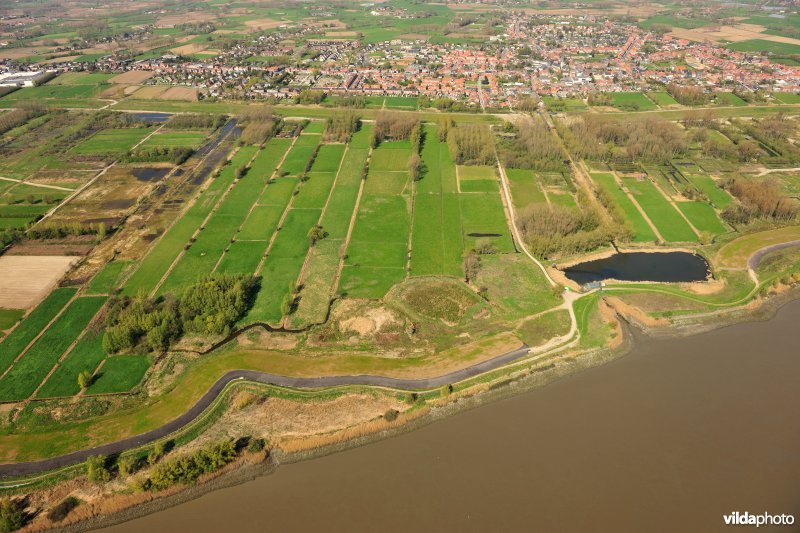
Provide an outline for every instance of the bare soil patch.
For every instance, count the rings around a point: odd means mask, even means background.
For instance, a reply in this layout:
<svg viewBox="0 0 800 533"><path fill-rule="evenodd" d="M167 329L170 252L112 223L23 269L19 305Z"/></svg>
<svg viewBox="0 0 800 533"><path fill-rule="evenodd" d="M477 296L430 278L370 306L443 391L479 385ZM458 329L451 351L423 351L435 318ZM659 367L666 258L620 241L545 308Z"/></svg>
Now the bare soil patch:
<svg viewBox="0 0 800 533"><path fill-rule="evenodd" d="M157 99L166 100L198 101L198 89L189 87L171 87L157 97L159 98Z"/></svg>
<svg viewBox="0 0 800 533"><path fill-rule="evenodd" d="M131 95L133 98L140 99L154 99L158 97L168 89L163 86L145 86L147 87L142 87Z"/></svg>
<svg viewBox="0 0 800 533"><path fill-rule="evenodd" d="M171 49L174 54L182 55L186 55L198 53L203 51L206 49L206 45L198 43L190 43Z"/></svg>
<svg viewBox="0 0 800 533"><path fill-rule="evenodd" d="M34 306L53 288L68 269L77 261L78 257L56 256L27 256L5 255L0 257L0 308L19 309L26 309Z"/></svg>
<svg viewBox="0 0 800 533"><path fill-rule="evenodd" d="M707 41L718 42L722 41L737 42L755 39L760 39L775 42L800 45L800 40L788 37L772 35L764 33L765 27L760 25L752 24L738 24L730 26L709 26L692 29L673 28L669 35L679 38L694 41Z"/></svg>
<svg viewBox="0 0 800 533"><path fill-rule="evenodd" d="M192 23L210 22L216 20L216 16L210 13L204 12L190 12L173 15L169 15L159 18L156 23L156 27L163 28L170 28L178 25Z"/></svg>
<svg viewBox="0 0 800 533"><path fill-rule="evenodd" d="M259 19L255 19L249 20L244 23L249 31L260 31L277 28L287 23L284 21L276 20L268 18L261 18Z"/></svg>
<svg viewBox="0 0 800 533"><path fill-rule="evenodd" d="M139 71L133 70L118 75L110 79L109 82L115 84L129 84L133 85L140 84L151 77L156 73L149 71Z"/></svg>

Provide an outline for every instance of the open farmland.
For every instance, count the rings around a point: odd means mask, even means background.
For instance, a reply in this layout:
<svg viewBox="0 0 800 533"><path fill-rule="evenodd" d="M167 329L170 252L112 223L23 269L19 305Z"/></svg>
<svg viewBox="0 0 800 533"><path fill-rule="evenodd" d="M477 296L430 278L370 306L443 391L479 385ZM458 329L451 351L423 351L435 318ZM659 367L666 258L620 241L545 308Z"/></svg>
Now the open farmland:
<svg viewBox="0 0 800 533"><path fill-rule="evenodd" d="M0 257L0 308L11 309L27 309L35 305L49 293L68 269L77 261L77 257L61 256L23 256L5 255Z"/></svg>
<svg viewBox="0 0 800 533"><path fill-rule="evenodd" d="M623 177L622 182L642 208L665 240L669 242L697 242L698 238L689 225L678 212L649 180L640 180Z"/></svg>
<svg viewBox="0 0 800 533"><path fill-rule="evenodd" d="M383 142L373 151L363 196L360 203L351 239L347 251L347 256L339 289L340 293L356 298L381 298L391 286L405 278L408 253L410 226L411 193L410 178L406 169L406 163L411 155L411 147L409 142Z"/></svg>
<svg viewBox="0 0 800 533"><path fill-rule="evenodd" d="M152 132L151 128L127 128L123 129L102 130L72 149L72 153L82 155L105 154L122 154L126 152Z"/></svg>
<svg viewBox="0 0 800 533"><path fill-rule="evenodd" d="M59 359L83 331L106 300L106 297L78 297L63 312L22 355L0 379L0 401L9 401L22 400L32 395Z"/></svg>
<svg viewBox="0 0 800 533"><path fill-rule="evenodd" d="M624 214L634 233L634 241L639 242L652 242L657 239L652 229L630 198L621 188L612 174L606 173L593 173L592 178L598 185L610 195L614 202Z"/></svg>
<svg viewBox="0 0 800 533"><path fill-rule="evenodd" d="M449 275L462 277L463 246L460 222L460 206L456 189L456 169L446 145L439 140L434 127L427 127L421 155L426 170L421 180L417 183L412 231L411 275Z"/></svg>

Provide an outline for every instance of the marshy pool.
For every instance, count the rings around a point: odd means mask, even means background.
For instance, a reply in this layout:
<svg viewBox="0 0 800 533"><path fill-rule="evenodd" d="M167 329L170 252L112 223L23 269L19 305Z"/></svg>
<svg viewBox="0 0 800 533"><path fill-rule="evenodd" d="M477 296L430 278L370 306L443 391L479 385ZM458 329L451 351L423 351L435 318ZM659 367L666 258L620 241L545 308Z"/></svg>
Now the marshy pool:
<svg viewBox="0 0 800 533"><path fill-rule="evenodd" d="M704 258L696 254L676 251L677 252L631 252L617 253L609 257L585 262L570 266L563 270L567 277L581 285L610 279L625 281L683 282L706 281L710 273L708 264Z"/></svg>

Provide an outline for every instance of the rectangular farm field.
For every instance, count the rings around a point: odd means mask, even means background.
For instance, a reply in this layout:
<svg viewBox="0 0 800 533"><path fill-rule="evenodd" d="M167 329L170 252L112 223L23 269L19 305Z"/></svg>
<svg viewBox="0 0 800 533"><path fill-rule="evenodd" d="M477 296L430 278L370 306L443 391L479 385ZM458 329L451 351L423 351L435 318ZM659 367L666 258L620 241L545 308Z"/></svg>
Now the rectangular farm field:
<svg viewBox="0 0 800 533"><path fill-rule="evenodd" d="M649 180L640 180L629 178L623 178L623 182L630 191L665 240L669 242L697 242L698 238L691 228L675 209L656 188Z"/></svg>
<svg viewBox="0 0 800 533"><path fill-rule="evenodd" d="M0 400L5 401L23 400L32 394L69 346L74 342L106 301L106 297L80 297L73 301L60 316L22 356L0 380Z"/></svg>
<svg viewBox="0 0 800 533"><path fill-rule="evenodd" d="M652 229L634 204L617 183L612 174L602 173L594 173L590 176L604 190L608 193L624 215L633 230L635 242L651 242L657 239Z"/></svg>

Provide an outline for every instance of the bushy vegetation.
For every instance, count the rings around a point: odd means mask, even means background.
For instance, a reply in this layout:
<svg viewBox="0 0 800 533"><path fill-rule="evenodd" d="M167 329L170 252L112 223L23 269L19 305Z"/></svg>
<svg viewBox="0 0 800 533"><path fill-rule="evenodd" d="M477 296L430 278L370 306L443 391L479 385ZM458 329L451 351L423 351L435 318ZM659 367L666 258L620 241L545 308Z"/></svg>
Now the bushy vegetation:
<svg viewBox="0 0 800 533"><path fill-rule="evenodd" d="M280 127L281 119L275 116L271 107L263 106L249 106L247 110L242 116L240 120L240 125L242 128L241 139L243 143L254 145L261 145L270 139Z"/></svg>
<svg viewBox="0 0 800 533"><path fill-rule="evenodd" d="M376 146L385 140L405 140L409 139L412 132L415 128L419 128L419 119L416 114L390 111L381 111L377 114L372 133L372 147Z"/></svg>
<svg viewBox="0 0 800 533"><path fill-rule="evenodd" d="M587 99L587 103L591 106L613 106L613 99L610 93L591 93Z"/></svg>
<svg viewBox="0 0 800 533"><path fill-rule="evenodd" d="M107 230L104 223L84 225L77 221L69 224L65 223L48 222L40 224L31 228L27 233L28 238L33 239L61 239L70 236L92 235L105 236Z"/></svg>
<svg viewBox="0 0 800 533"><path fill-rule="evenodd" d="M740 201L731 204L722 212L722 217L731 224L745 224L754 219L767 219L780 222L788 222L796 219L798 212L798 202L785 196L777 182L771 179L758 181L739 178L731 181L728 186L729 192Z"/></svg>
<svg viewBox="0 0 800 533"><path fill-rule="evenodd" d="M710 95L704 91L702 87L696 86L684 86L673 83L669 83L666 88L667 92L679 103L683 105L703 105L708 103L710 99Z"/></svg>
<svg viewBox="0 0 800 533"><path fill-rule="evenodd" d="M359 129L360 123L360 116L352 110L345 110L336 113L328 118L323 136L323 141L328 142L337 142L346 143L352 134Z"/></svg>
<svg viewBox="0 0 800 533"><path fill-rule="evenodd" d="M795 164L800 162L800 149L789 140L793 136L796 129L796 122L782 114L777 114L763 119L744 122L738 120L735 125L768 148L777 155L776 160L786 163Z"/></svg>
<svg viewBox="0 0 800 533"><path fill-rule="evenodd" d="M169 147L163 147L156 146L152 147L145 147L137 149L136 151L128 154L122 158L122 162L169 162L176 165L179 165L186 161L194 152L192 148L179 146Z"/></svg>
<svg viewBox="0 0 800 533"><path fill-rule="evenodd" d="M230 331L231 326L244 314L248 306L251 293L254 287L252 278L242 274L212 274L202 278L185 290L180 299L179 312L186 332L208 335L227 335Z"/></svg>
<svg viewBox="0 0 800 533"><path fill-rule="evenodd" d="M159 464L154 468L146 485L148 489L154 491L163 490L177 484L187 484L194 483L201 475L211 473L231 462L238 456L234 440L224 440L220 442L210 444L191 454L169 460Z"/></svg>
<svg viewBox="0 0 800 533"><path fill-rule="evenodd" d="M0 134L3 134L10 130L25 124L30 119L43 115L48 110L45 106L39 103L33 102L25 102L19 104L17 108L0 115Z"/></svg>
<svg viewBox="0 0 800 533"><path fill-rule="evenodd" d="M543 258L547 258L556 255L569 255L589 251L610 242L616 237L620 230L601 223L599 216L592 210L582 211L554 205L550 208L545 204L535 204L522 211L519 218L518 226L526 243L533 254Z"/></svg>
<svg viewBox="0 0 800 533"><path fill-rule="evenodd" d="M0 502L0 533L8 533L20 529L24 522L22 513L17 502L9 498L3 498Z"/></svg>
<svg viewBox="0 0 800 533"><path fill-rule="evenodd" d="M171 117L167 124L168 127L174 129L215 129L223 125L227 119L224 115L200 114L176 114Z"/></svg>
<svg viewBox="0 0 800 533"><path fill-rule="evenodd" d="M301 104L309 105L314 104L320 104L324 100L326 95L324 92L316 90L302 90L295 99L296 103Z"/></svg>
<svg viewBox="0 0 800 533"><path fill-rule="evenodd" d="M521 121L514 128L514 137L510 139L504 138L500 143L500 154L505 167L532 169L546 171L562 170L564 166L564 155L560 145L541 119Z"/></svg>
<svg viewBox="0 0 800 533"><path fill-rule="evenodd" d="M205 335L226 335L248 308L254 285L251 277L241 274L211 274L201 278L185 290L178 300L171 294L159 299L152 299L142 295L133 298L125 296L112 300L106 319L106 328L103 340L104 349L109 353L126 352L147 352L164 350L181 337L184 332Z"/></svg>
<svg viewBox="0 0 800 533"><path fill-rule="evenodd" d="M107 466L107 457L100 455L96 456L90 456L86 461L86 473L89 481L95 483L101 483L108 482L111 478L111 474Z"/></svg>
<svg viewBox="0 0 800 533"><path fill-rule="evenodd" d="M642 120L624 122L598 115L588 114L572 120L567 124L560 123L559 131L571 152L579 158L626 163L641 160L659 162L666 162L678 156L685 154L687 147L685 132L678 125L657 117L649 117Z"/></svg>
<svg viewBox="0 0 800 533"><path fill-rule="evenodd" d="M460 124L457 126L448 128L447 143L452 157L456 164L487 165L495 164L494 138L488 124Z"/></svg>

